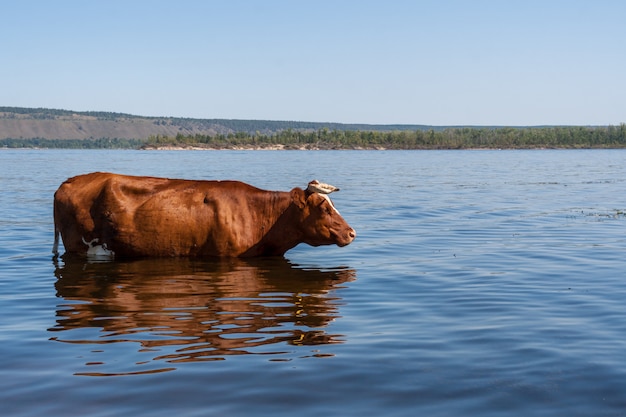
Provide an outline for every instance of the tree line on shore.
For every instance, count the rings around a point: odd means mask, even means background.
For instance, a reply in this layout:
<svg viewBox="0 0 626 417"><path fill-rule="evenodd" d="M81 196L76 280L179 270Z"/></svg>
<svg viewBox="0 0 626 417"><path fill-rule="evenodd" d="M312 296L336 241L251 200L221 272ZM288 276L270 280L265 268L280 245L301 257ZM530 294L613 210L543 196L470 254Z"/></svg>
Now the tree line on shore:
<svg viewBox="0 0 626 417"><path fill-rule="evenodd" d="M142 148L177 147L240 148L268 148L280 145L287 149L396 149L401 150L420 149L499 149L570 148L626 148L626 123L619 126L593 127L492 128L448 128L438 131L434 130L390 131L386 132L374 131L360 131L320 129L315 131L296 131L289 129L272 135L240 133L224 135L201 135L151 136Z"/></svg>
<svg viewBox="0 0 626 417"><path fill-rule="evenodd" d="M31 148L54 149L137 149L144 145L147 141L136 139L113 138L83 139L54 139L32 138L26 139L21 138L17 139L0 139L0 148Z"/></svg>
<svg viewBox="0 0 626 417"><path fill-rule="evenodd" d="M271 134L238 132L228 134L206 135L189 135L179 134L175 136L151 136L145 140L108 138L76 140L24 139L0 139L0 147L15 148L137 149L145 149L169 147L195 147L215 149L249 148L320 149L394 149L398 150L421 149L524 149L547 148L626 148L626 124L622 123L618 126L587 127L579 126L545 127L527 127L475 128L471 127L415 130L376 131L364 130L332 130L325 128L314 130L299 130L287 129Z"/></svg>

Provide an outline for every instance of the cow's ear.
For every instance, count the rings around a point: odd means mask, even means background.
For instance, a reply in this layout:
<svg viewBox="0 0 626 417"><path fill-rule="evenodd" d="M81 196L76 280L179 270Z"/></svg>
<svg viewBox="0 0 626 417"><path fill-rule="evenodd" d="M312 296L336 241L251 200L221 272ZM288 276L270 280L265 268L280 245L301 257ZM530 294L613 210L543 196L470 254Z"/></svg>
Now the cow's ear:
<svg viewBox="0 0 626 417"><path fill-rule="evenodd" d="M296 206L300 209L304 208L306 204L306 196L307 198L305 191L299 188L295 188L290 192L292 200Z"/></svg>

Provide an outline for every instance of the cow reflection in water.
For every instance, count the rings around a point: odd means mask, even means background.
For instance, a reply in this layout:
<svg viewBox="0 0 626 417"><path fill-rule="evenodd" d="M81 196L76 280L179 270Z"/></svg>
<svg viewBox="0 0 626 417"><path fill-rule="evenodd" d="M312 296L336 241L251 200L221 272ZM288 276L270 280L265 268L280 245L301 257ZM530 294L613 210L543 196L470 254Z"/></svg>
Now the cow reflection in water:
<svg viewBox="0 0 626 417"><path fill-rule="evenodd" d="M331 291L342 283L356 279L354 270L341 267L330 270L308 269L292 265L283 258L250 261L236 260L207 262L184 259L150 259L124 263L86 263L82 260L65 259L56 269L56 295L65 300L57 307L57 325L49 330L57 334L54 340L71 343L105 344L120 342L138 342L141 346L139 352L160 353L151 360L164 360L170 363L222 359L227 355L254 353L283 353L288 350L284 344L301 345L317 345L341 342L341 335L326 334L323 328L338 316L339 299ZM93 340L84 340L85 329L98 328ZM84 330L75 333L81 337L74 338L71 330Z"/></svg>

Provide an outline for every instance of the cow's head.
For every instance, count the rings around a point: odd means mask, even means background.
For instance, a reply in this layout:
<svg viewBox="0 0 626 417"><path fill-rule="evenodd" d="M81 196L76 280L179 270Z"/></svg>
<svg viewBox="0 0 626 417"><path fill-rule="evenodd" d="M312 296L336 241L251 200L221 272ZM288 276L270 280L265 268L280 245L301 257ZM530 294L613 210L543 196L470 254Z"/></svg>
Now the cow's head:
<svg viewBox="0 0 626 417"><path fill-rule="evenodd" d="M356 233L341 216L328 196L328 195L313 191L310 188L305 191L299 188L296 188L291 191L292 198L299 211L299 228L303 235L302 239L304 243L314 246L336 244L339 246L345 246L351 243L356 236Z"/></svg>

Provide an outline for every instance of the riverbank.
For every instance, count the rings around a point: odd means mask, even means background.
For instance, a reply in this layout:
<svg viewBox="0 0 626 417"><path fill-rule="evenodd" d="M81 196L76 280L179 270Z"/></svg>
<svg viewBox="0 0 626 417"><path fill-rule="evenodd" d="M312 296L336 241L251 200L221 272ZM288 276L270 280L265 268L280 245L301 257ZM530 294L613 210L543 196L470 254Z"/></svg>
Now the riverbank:
<svg viewBox="0 0 626 417"><path fill-rule="evenodd" d="M297 146L291 145L275 144L273 145L243 145L221 146L178 145L165 145L161 146L151 145L142 146L141 150L173 151L198 150L214 151L225 150L243 150L266 151L295 150L307 151L318 150L389 150L388 148L377 146L379 147L354 147L350 148L326 147L307 145L301 145Z"/></svg>

